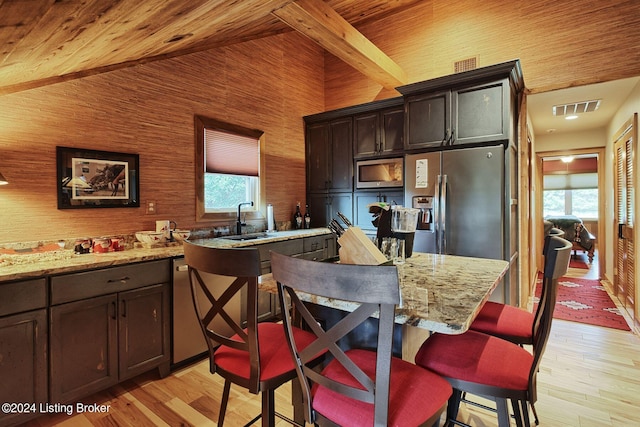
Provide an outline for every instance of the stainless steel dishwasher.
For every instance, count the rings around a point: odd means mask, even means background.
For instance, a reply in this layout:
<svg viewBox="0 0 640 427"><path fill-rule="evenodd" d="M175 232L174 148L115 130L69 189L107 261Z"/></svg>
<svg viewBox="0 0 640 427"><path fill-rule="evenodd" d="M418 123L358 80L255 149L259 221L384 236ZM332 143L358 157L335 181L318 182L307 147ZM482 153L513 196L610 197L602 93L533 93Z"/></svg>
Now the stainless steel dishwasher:
<svg viewBox="0 0 640 427"><path fill-rule="evenodd" d="M172 311L173 315L172 328L172 364L177 364L194 359L207 351L207 346L194 309L188 273L188 268L183 257L173 259L173 294ZM219 296L222 292L234 279L215 275L208 275L203 272L202 276L210 290L215 296ZM238 294L237 298L233 298L224 308L238 323L241 315L240 298Z"/></svg>

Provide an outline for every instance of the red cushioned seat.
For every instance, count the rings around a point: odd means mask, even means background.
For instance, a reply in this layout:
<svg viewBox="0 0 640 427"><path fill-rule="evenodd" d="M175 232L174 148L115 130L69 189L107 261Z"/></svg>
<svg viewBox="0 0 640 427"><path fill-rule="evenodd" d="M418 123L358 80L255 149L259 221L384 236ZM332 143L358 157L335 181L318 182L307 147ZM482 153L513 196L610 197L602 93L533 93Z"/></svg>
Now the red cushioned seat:
<svg viewBox="0 0 640 427"><path fill-rule="evenodd" d="M415 363L446 377L508 389L526 391L528 386L529 374L533 360L532 354L520 347L502 339L478 332L470 330L460 335L434 334L427 339L416 355Z"/></svg>
<svg viewBox="0 0 640 427"><path fill-rule="evenodd" d="M388 421L388 426L418 426L438 410L451 394L450 386L442 377L403 360L392 357L391 364L390 392ZM372 404L349 398L324 387L316 386L312 390L314 409L323 414L336 424L346 426L372 426L374 412ZM350 350L345 354L370 377L375 379L376 352L364 350ZM323 370L323 375L335 380L359 388L359 383L347 372L341 364L332 362Z"/></svg>
<svg viewBox="0 0 640 427"><path fill-rule="evenodd" d="M295 367L286 343L285 332L281 324L269 322L262 322L257 325L257 330L260 353L260 381L269 381L284 374L289 374ZM225 346L221 346L215 352L214 360L218 368L243 378L249 378L250 374L249 352ZM314 334L295 328L294 332L299 343L303 349L316 338ZM237 333L230 339L239 340Z"/></svg>
<svg viewBox="0 0 640 427"><path fill-rule="evenodd" d="M471 324L470 329L499 337L518 344L532 344L533 340L533 330L534 314L525 310L515 307L490 301L485 304L476 318Z"/></svg>

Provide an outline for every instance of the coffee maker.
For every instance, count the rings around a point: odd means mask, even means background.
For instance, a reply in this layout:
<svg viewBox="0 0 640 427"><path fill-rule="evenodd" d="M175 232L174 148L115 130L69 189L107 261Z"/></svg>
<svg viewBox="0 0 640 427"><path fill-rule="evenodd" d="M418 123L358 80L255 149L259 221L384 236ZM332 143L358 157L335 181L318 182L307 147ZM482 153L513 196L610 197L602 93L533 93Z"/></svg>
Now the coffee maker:
<svg viewBox="0 0 640 427"><path fill-rule="evenodd" d="M414 196L412 199L412 207L420 210L417 227L418 230L426 230L433 231L433 196Z"/></svg>

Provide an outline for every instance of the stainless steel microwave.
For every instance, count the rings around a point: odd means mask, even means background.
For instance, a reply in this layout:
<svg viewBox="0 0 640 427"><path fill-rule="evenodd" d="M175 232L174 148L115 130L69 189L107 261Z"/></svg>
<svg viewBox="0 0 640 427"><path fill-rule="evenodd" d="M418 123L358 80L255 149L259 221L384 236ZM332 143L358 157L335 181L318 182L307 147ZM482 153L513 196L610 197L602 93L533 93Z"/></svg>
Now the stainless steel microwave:
<svg viewBox="0 0 640 427"><path fill-rule="evenodd" d="M402 187L404 175L403 168L403 157L397 158L365 160L356 161L356 188L360 189L394 187Z"/></svg>

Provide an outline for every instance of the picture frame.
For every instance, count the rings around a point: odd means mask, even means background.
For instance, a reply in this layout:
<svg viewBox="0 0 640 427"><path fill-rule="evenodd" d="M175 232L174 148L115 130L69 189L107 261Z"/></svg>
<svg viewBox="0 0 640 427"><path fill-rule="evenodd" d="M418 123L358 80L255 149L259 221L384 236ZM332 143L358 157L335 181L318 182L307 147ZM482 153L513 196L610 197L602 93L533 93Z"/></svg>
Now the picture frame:
<svg viewBox="0 0 640 427"><path fill-rule="evenodd" d="M104 208L125 207L140 207L139 188L139 154L122 153L56 146L56 153L58 201L58 209Z"/></svg>

